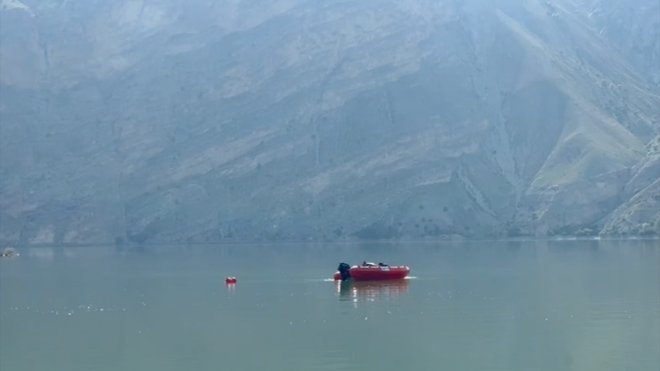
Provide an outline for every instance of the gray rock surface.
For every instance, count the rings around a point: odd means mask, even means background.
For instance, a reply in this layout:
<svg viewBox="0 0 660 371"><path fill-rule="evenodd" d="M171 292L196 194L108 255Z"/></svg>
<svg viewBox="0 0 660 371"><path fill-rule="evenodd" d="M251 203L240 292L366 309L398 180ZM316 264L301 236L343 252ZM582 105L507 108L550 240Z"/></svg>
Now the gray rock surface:
<svg viewBox="0 0 660 371"><path fill-rule="evenodd" d="M660 234L660 40L660 6L656 0L629 2L621 0L432 1L192 0L0 0L0 244L164 243L251 240L316 240L581 235Z"/></svg>

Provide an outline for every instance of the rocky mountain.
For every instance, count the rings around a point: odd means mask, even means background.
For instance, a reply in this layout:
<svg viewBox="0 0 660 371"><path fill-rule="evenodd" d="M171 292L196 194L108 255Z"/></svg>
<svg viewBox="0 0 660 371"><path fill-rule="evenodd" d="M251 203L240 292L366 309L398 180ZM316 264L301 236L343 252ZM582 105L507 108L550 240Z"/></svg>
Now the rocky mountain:
<svg viewBox="0 0 660 371"><path fill-rule="evenodd" d="M167 243L250 240L317 240L577 235L660 234L660 6L656 0L518 0L374 0L354 1L270 0L0 0L0 243L44 244L61 243Z"/></svg>

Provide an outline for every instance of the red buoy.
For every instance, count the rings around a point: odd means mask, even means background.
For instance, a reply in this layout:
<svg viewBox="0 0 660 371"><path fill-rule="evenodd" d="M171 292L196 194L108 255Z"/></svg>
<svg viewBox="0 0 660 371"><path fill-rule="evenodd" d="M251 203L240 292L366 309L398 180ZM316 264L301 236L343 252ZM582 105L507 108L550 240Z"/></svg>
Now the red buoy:
<svg viewBox="0 0 660 371"><path fill-rule="evenodd" d="M226 277L226 281L225 279L226 284L236 284L237 280L236 277L230 276L231 277Z"/></svg>

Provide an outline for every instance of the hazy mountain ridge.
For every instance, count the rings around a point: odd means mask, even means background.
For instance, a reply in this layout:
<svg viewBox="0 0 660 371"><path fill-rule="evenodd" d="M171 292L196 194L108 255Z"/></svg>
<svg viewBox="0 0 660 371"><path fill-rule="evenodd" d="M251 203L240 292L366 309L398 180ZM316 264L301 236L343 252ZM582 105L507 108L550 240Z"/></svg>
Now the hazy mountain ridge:
<svg viewBox="0 0 660 371"><path fill-rule="evenodd" d="M630 33L612 42L612 33L602 32L612 17L629 22L628 11L599 15L599 1L528 1L519 3L482 1L326 2L295 0L258 3L243 1L50 1L2 1L0 118L1 122L0 241L26 243L135 241L196 241L238 239L271 239L414 238L450 235L480 236L617 233L656 233L659 226L657 141L660 130L660 89L651 66L657 57L658 30L653 1L642 1L649 11ZM648 35L628 50L623 48L640 34Z"/></svg>

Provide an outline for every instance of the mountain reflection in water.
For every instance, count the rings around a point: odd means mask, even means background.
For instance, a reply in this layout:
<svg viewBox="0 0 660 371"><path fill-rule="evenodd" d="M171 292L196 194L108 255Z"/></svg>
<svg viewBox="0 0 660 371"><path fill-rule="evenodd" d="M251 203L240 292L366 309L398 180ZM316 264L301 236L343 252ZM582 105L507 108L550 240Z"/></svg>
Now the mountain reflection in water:
<svg viewBox="0 0 660 371"><path fill-rule="evenodd" d="M407 292L408 288L409 280L404 279L400 280L370 281L336 281L335 284L340 301L374 301L383 299L386 300L397 297Z"/></svg>

